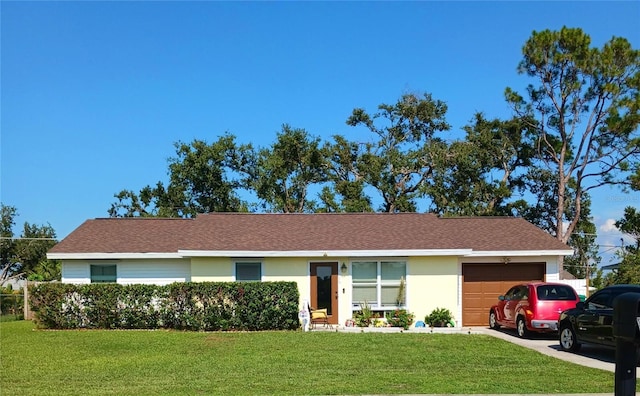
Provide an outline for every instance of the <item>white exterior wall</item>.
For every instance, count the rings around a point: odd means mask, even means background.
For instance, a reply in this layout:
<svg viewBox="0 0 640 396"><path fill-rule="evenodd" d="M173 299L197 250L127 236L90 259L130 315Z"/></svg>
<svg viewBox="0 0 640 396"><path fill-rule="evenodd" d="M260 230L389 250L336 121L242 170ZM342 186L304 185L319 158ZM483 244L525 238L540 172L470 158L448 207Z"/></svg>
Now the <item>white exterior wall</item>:
<svg viewBox="0 0 640 396"><path fill-rule="evenodd" d="M82 284L86 284L90 283L90 269L89 265L87 261L69 260L63 260L61 264L61 279L62 283Z"/></svg>
<svg viewBox="0 0 640 396"><path fill-rule="evenodd" d="M186 282L191 280L190 269L190 260L186 259L131 259L129 260L114 260L110 261L104 260L63 260L62 265L62 283L85 284L91 283L90 274L90 264L97 264L104 265L107 264L116 264L117 283L122 284L156 284L161 285L176 282Z"/></svg>
<svg viewBox="0 0 640 396"><path fill-rule="evenodd" d="M159 260L155 259L153 260L122 260L117 263L117 283L122 284L150 284L163 285L178 282L186 282L191 281L190 268L190 260L186 259L165 259Z"/></svg>

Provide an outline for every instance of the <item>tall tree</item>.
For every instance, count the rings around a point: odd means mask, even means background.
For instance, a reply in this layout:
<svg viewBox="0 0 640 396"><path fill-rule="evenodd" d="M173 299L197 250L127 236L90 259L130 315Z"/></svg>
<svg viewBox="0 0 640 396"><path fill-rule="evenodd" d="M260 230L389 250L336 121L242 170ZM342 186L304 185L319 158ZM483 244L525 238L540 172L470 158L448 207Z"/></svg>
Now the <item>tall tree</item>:
<svg viewBox="0 0 640 396"><path fill-rule="evenodd" d="M27 278L46 281L60 279L60 262L46 259L46 252L57 243L55 230L49 224L40 226L24 222L23 231L19 237L15 237L13 230L17 213L16 207L0 204L0 211L2 215L1 228L0 232L2 235L0 256L2 265L0 275L0 283L15 278Z"/></svg>
<svg viewBox="0 0 640 396"><path fill-rule="evenodd" d="M633 207L625 207L623 219L616 221L615 225L620 231L629 236L635 241L631 244L626 244L625 248L626 252L624 253L640 253L640 211Z"/></svg>
<svg viewBox="0 0 640 396"><path fill-rule="evenodd" d="M325 143L323 148L330 185L324 187L320 195L320 204L319 211L324 212L373 212L371 199L365 192L365 179L360 169L362 154L361 144L357 142L351 142L339 135L334 135L334 143Z"/></svg>
<svg viewBox="0 0 640 396"><path fill-rule="evenodd" d="M627 185L631 182L628 171L637 169L640 147L637 143L640 118L640 52L631 48L627 39L614 37L600 49L590 47L590 37L580 29L563 27L560 31L547 30L533 33L523 47L523 58L517 70L537 80L538 86L529 85L526 99L508 87L504 94L518 116L537 121L531 125L535 130L540 168L553 172L557 185L554 189L555 213L553 221L554 235L566 244L578 227L582 214L585 193L604 185ZM569 194L569 183L574 183L573 194ZM573 207L568 208L567 201L572 201Z"/></svg>
<svg viewBox="0 0 640 396"><path fill-rule="evenodd" d="M538 168L532 168L526 175L527 192L532 195L533 199L527 206L520 208L518 214L555 237L557 231L555 222L557 210L557 174L548 169ZM599 273L597 267L601 260L598 251L596 228L591 215L591 201L588 193L583 193L580 216L574 232L566 243L574 249L574 255L566 257L563 263L564 269L579 278L584 278L588 271L590 278L594 273L597 278ZM571 179L566 187L565 196L568 198L563 201L565 205L564 212L570 217L575 216L575 182Z"/></svg>
<svg viewBox="0 0 640 396"><path fill-rule="evenodd" d="M616 270L606 278L610 283L617 284L636 284L640 283L640 213L636 208L630 207L625 207L624 217L615 223L616 227L624 233L634 239L634 242L625 246L626 247L617 253L621 260Z"/></svg>
<svg viewBox="0 0 640 396"><path fill-rule="evenodd" d="M161 181L154 186L145 186L138 194L130 190L124 190L114 196L119 200L110 207L109 214L113 217L155 216L162 217L192 217L199 213L216 212L232 212L247 211L248 205L238 195L238 189L244 187L240 171L246 164L251 146L237 146L232 135L227 134L210 144L202 140L195 140L188 144L181 142L175 143L176 157L169 159L169 183L166 187Z"/></svg>
<svg viewBox="0 0 640 396"><path fill-rule="evenodd" d="M448 155L434 176L434 180L428 191L434 211L445 215L460 215L464 216L485 215L513 215L515 208L523 207L524 200L512 198L521 194L525 186L524 176L525 170L531 163L534 153L534 148L529 124L518 118L506 121L497 119L487 120L481 113L477 113L471 125L465 126L466 140L456 141L449 146Z"/></svg>
<svg viewBox="0 0 640 396"><path fill-rule="evenodd" d="M248 162L243 168L248 177L248 186L253 189L265 209L275 212L293 213L312 212L316 210L317 201L309 198L311 186L318 186L327 181L327 174L324 157L320 145L320 139L309 135L304 129L293 128L285 124L278 135L275 143L269 148L265 148L258 151L253 162Z"/></svg>
<svg viewBox="0 0 640 396"><path fill-rule="evenodd" d="M19 275L19 264L15 259L16 242L14 238L13 228L15 225L15 217L17 214L17 209L12 206L8 206L0 203L0 212L1 216L0 227L0 284L7 280Z"/></svg>
<svg viewBox="0 0 640 396"><path fill-rule="evenodd" d="M382 212L412 212L417 210L416 199L423 194L422 190L432 177L437 164L446 151L446 143L434 135L438 132L447 131L450 127L445 118L447 107L444 102L433 99L429 93L422 96L412 94L405 94L394 105L382 104L378 106L378 112L370 115L360 108L355 108L346 123L351 126L363 125L377 136L377 141L365 143L363 152L358 161L359 174L367 185L375 189L382 199Z"/></svg>

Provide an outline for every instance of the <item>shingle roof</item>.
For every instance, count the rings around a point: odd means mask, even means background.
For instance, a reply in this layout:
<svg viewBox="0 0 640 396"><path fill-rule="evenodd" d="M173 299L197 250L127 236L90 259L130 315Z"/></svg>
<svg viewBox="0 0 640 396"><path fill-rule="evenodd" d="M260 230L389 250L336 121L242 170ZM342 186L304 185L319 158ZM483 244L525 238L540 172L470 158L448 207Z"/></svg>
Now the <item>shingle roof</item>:
<svg viewBox="0 0 640 396"><path fill-rule="evenodd" d="M88 220L51 249L48 253L174 253L181 250L218 251L250 251L389 250L470 249L476 251L510 251L568 250L567 246L535 226L520 218L490 217L440 218L432 214L403 213L276 214L225 213L202 214L194 219L116 218Z"/></svg>

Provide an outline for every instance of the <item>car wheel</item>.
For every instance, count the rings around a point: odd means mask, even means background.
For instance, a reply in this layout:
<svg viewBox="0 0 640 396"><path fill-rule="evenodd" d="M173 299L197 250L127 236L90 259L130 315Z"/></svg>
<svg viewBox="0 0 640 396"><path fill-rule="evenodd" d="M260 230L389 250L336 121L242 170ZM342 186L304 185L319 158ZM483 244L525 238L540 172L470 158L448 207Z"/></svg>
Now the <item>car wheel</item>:
<svg viewBox="0 0 640 396"><path fill-rule="evenodd" d="M489 327L492 329L496 330L500 328L500 326L497 322L497 318L494 310L491 310L489 316Z"/></svg>
<svg viewBox="0 0 640 396"><path fill-rule="evenodd" d="M529 330L527 329L526 324L523 317L521 315L517 320L516 327L517 335L521 338L528 338L530 334Z"/></svg>
<svg viewBox="0 0 640 396"><path fill-rule="evenodd" d="M573 328L570 324L565 323L561 325L559 333L559 340L561 349L565 351L573 352L577 352L580 348L581 345L577 342L576 334Z"/></svg>

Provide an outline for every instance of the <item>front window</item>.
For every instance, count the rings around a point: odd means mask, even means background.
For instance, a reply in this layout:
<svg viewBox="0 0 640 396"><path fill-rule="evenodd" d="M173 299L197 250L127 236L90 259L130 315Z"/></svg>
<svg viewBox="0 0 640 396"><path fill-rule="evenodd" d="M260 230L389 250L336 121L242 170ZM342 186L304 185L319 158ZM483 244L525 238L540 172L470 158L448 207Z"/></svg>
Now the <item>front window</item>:
<svg viewBox="0 0 640 396"><path fill-rule="evenodd" d="M257 281L261 281L262 277L262 266L261 262L235 262L236 276L236 281L240 282Z"/></svg>
<svg viewBox="0 0 640 396"><path fill-rule="evenodd" d="M373 309L390 309L405 305L406 294L405 290L406 270L406 262L402 261L362 261L352 263L352 270L353 304L354 309L359 309L363 305L368 305Z"/></svg>
<svg viewBox="0 0 640 396"><path fill-rule="evenodd" d="M90 277L91 283L115 283L117 280L117 269L115 264L111 265L90 265Z"/></svg>

